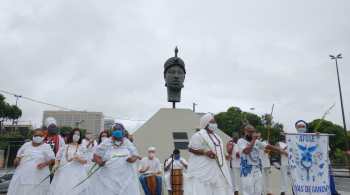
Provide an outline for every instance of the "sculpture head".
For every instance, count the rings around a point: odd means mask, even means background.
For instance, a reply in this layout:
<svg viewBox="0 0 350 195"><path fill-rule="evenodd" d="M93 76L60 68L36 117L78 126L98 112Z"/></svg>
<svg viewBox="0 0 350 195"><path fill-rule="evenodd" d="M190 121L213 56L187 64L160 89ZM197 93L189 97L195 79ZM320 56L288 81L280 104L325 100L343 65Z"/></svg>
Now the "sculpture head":
<svg viewBox="0 0 350 195"><path fill-rule="evenodd" d="M168 93L168 102L180 102L181 100L181 89L185 86L183 85L185 78L186 71L185 68L185 64L183 60L177 56L178 50L176 46L175 51L175 56L170 58L165 62L164 67L164 77Z"/></svg>

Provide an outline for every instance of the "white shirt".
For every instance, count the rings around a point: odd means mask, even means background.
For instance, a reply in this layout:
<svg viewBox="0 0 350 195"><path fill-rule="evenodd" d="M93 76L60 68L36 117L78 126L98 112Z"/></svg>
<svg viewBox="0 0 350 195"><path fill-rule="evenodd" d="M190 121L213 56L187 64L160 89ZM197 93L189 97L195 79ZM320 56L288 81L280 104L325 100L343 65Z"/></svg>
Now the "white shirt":
<svg viewBox="0 0 350 195"><path fill-rule="evenodd" d="M282 154L281 155L281 166L288 166L288 157L286 155ZM278 142L278 144L279 148L285 151L287 151L287 144L283 142Z"/></svg>
<svg viewBox="0 0 350 195"><path fill-rule="evenodd" d="M147 158L149 157L146 157L142 158L142 159L140 163L140 169L144 169L148 167L149 167L147 171L145 172L146 174L150 173L154 173L161 172L161 164L159 159L155 157L152 159Z"/></svg>
<svg viewBox="0 0 350 195"><path fill-rule="evenodd" d="M188 163L187 162L184 158L180 157L181 158L177 160L175 159L174 158L174 162L171 166L170 164L172 163L172 158L167 159L165 163L165 167L168 167L166 166L170 165L170 170L171 168L176 169L180 169L184 170L186 167L185 168L184 164L187 166Z"/></svg>
<svg viewBox="0 0 350 195"><path fill-rule="evenodd" d="M49 173L49 169L47 165L44 169L38 169L37 166L38 164L49 161L50 160L54 160L55 158L54 154L50 146L50 145L44 143L40 145L35 147L33 146L31 141L30 141L21 146L17 153L17 157L21 158L19 166L16 168L15 175L16 177L20 177L20 183L23 184L39 184L42 179L46 177Z"/></svg>
<svg viewBox="0 0 350 195"><path fill-rule="evenodd" d="M246 162L241 162L241 165L246 163L248 165L257 166L261 166L261 157L260 152L264 150L267 144L258 140L255 141L255 145L253 146L252 151L248 154L243 153L243 150L251 143L246 140L247 139L241 138L238 141L238 146L240 153L241 161L245 161ZM241 167L242 169L242 166Z"/></svg>

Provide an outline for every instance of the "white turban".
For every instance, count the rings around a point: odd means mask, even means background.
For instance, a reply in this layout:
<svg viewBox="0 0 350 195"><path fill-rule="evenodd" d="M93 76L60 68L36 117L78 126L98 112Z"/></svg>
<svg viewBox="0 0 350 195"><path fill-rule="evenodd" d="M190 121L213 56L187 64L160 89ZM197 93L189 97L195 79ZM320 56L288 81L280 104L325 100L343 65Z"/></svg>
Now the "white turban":
<svg viewBox="0 0 350 195"><path fill-rule="evenodd" d="M215 118L214 117L212 113L209 113L205 114L202 118L201 116L200 123L200 129L205 129L211 120Z"/></svg>
<svg viewBox="0 0 350 195"><path fill-rule="evenodd" d="M45 124L43 124L47 127L51 125L52 124L56 125L57 127L57 122L55 118L51 117L47 117L45 121Z"/></svg>

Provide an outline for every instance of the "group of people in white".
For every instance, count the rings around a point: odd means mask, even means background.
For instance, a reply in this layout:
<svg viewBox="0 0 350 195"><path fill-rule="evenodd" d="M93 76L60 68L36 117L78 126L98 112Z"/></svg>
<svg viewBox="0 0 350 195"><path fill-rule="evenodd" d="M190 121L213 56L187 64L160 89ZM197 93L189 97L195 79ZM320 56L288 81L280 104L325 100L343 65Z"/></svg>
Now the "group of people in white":
<svg viewBox="0 0 350 195"><path fill-rule="evenodd" d="M288 171L287 146L282 140L277 146L268 144L260 139L260 135L252 125L245 125L244 130L244 135L240 138L233 136L229 143L224 143L217 133L218 126L212 114L208 113L202 117L199 124L200 128L191 138L188 146L190 154L188 162L180 155L180 151L175 149L169 158L165 159L164 166L156 156L156 148L152 147L148 148L146 157L141 158L130 136L121 124L116 124L112 132L102 131L96 141L90 138L83 139L82 132L78 129L74 129L65 140L58 133L55 124L48 125L47 134L41 129L34 130L32 140L24 144L19 150L15 161L16 169L8 190L8 195L78 195L82 194L101 195L139 195L141 185L146 195L162 195L163 172L167 190L169 194L201 195L229 195L233 194L252 195L271 194L269 176L271 168L268 151L278 152L282 157L280 169L282 177L281 193L286 193L288 184ZM173 188L172 170L183 170L183 180L181 192L174 192ZM150 189L149 175L154 176L155 190Z"/></svg>

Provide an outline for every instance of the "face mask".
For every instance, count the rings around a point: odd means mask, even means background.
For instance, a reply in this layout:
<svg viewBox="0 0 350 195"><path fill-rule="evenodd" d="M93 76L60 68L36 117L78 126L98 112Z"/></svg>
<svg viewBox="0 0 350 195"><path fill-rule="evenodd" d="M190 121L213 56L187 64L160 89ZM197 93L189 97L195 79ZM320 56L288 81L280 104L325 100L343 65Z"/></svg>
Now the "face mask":
<svg viewBox="0 0 350 195"><path fill-rule="evenodd" d="M307 129L304 127L299 128L297 129L298 133L306 133Z"/></svg>
<svg viewBox="0 0 350 195"><path fill-rule="evenodd" d="M208 129L212 131L216 131L218 129L218 125L215 123L209 123L208 125Z"/></svg>
<svg viewBox="0 0 350 195"><path fill-rule="evenodd" d="M180 159L180 155L176 155L174 156L175 160L179 160Z"/></svg>
<svg viewBox="0 0 350 195"><path fill-rule="evenodd" d="M122 138L123 136L123 131L119 130L116 130L112 132L112 136L116 138Z"/></svg>
<svg viewBox="0 0 350 195"><path fill-rule="evenodd" d="M116 145L121 145L122 143L122 141L115 140L114 143Z"/></svg>
<svg viewBox="0 0 350 195"><path fill-rule="evenodd" d="M105 137L102 137L101 140L101 142L103 142L107 140L109 138Z"/></svg>
<svg viewBox="0 0 350 195"><path fill-rule="evenodd" d="M39 136L33 136L32 141L37 144L39 144L43 142L44 138Z"/></svg>
<svg viewBox="0 0 350 195"><path fill-rule="evenodd" d="M252 136L251 135L247 135L246 134L245 139L250 142L251 140L252 142Z"/></svg>
<svg viewBox="0 0 350 195"><path fill-rule="evenodd" d="M78 142L80 140L80 136L76 134L74 134L73 137L73 142Z"/></svg>

